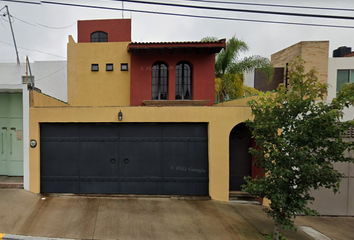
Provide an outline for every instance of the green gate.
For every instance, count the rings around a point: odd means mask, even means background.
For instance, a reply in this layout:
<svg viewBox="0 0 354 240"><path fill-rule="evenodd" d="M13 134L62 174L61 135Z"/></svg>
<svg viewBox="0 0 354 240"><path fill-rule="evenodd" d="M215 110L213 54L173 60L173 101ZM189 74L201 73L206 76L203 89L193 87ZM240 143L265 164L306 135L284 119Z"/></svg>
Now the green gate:
<svg viewBox="0 0 354 240"><path fill-rule="evenodd" d="M17 176L23 176L23 119L22 93L0 93L0 175Z"/></svg>

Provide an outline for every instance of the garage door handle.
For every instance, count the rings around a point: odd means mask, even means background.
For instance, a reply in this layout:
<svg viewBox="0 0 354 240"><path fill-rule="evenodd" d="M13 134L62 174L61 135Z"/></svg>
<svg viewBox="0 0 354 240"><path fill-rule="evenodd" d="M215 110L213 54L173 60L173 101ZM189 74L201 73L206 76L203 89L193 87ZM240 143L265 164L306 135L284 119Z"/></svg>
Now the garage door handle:
<svg viewBox="0 0 354 240"><path fill-rule="evenodd" d="M4 140L3 133L1 133L2 137L2 153L4 153Z"/></svg>
<svg viewBox="0 0 354 240"><path fill-rule="evenodd" d="M127 164L129 163L129 159L127 157L124 159L124 163Z"/></svg>
<svg viewBox="0 0 354 240"><path fill-rule="evenodd" d="M12 133L10 133L10 154L12 154Z"/></svg>

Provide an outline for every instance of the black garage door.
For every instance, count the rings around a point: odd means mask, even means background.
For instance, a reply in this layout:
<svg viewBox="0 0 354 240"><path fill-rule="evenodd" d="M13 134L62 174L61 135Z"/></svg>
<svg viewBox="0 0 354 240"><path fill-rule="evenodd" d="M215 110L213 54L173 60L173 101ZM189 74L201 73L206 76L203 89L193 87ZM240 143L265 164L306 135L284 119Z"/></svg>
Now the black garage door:
<svg viewBox="0 0 354 240"><path fill-rule="evenodd" d="M180 124L175 123L143 124L68 123L45 123L40 125L41 137L41 192L46 193L109 193L132 194L203 195L208 195L208 150L207 125L190 123Z"/></svg>

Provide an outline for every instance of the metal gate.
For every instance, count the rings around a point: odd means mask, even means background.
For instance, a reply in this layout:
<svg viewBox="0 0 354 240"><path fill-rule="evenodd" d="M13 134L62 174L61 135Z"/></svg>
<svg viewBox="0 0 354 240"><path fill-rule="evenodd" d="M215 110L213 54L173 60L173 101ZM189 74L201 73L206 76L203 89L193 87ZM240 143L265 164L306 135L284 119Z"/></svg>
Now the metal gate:
<svg viewBox="0 0 354 240"><path fill-rule="evenodd" d="M43 123L40 128L41 134L41 192L70 193L110 193L129 194L208 195L208 147L207 124L183 123L134 124L100 123Z"/></svg>

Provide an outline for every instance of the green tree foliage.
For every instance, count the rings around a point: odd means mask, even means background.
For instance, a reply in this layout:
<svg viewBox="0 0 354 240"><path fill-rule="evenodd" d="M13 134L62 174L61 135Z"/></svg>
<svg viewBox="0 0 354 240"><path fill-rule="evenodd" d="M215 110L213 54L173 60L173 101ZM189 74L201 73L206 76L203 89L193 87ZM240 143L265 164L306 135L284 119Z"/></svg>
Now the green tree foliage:
<svg viewBox="0 0 354 240"><path fill-rule="evenodd" d="M354 142L343 141L342 134L354 125L354 121L338 123L343 114L343 108L354 105L354 84L346 84L335 99L330 103L322 101L327 93L327 84L318 82L315 69L305 73L304 68L304 61L299 58L290 65L289 76L290 90L280 86L276 93L260 93L259 98L248 103L251 108L254 119L246 122L256 142L256 149L250 149L251 154L257 159L255 164L264 169L265 177L255 179L247 178L243 190L253 195L267 198L271 201L270 208L265 209L268 214L275 222L273 238L279 240L279 227L295 229L293 219L299 214L311 215L317 212L308 207L308 203L313 202L314 198L310 194L310 190L325 187L337 192L339 188L339 183L343 175L334 169L332 164L336 162L353 162L353 159L342 154L347 150L354 150Z"/></svg>
<svg viewBox="0 0 354 240"><path fill-rule="evenodd" d="M244 73L252 71L255 68L261 68L266 73L268 80L271 80L273 76L273 69L272 65L268 59L260 56L252 56L240 59L240 54L248 51L248 45L244 41L237 39L235 36L227 41L225 50L222 50L220 53L216 54L215 67L216 89L216 96L220 101L224 101L229 98L231 99L254 94L259 92L255 89L244 85ZM218 39L214 37L207 37L202 39L202 41L215 41Z"/></svg>

